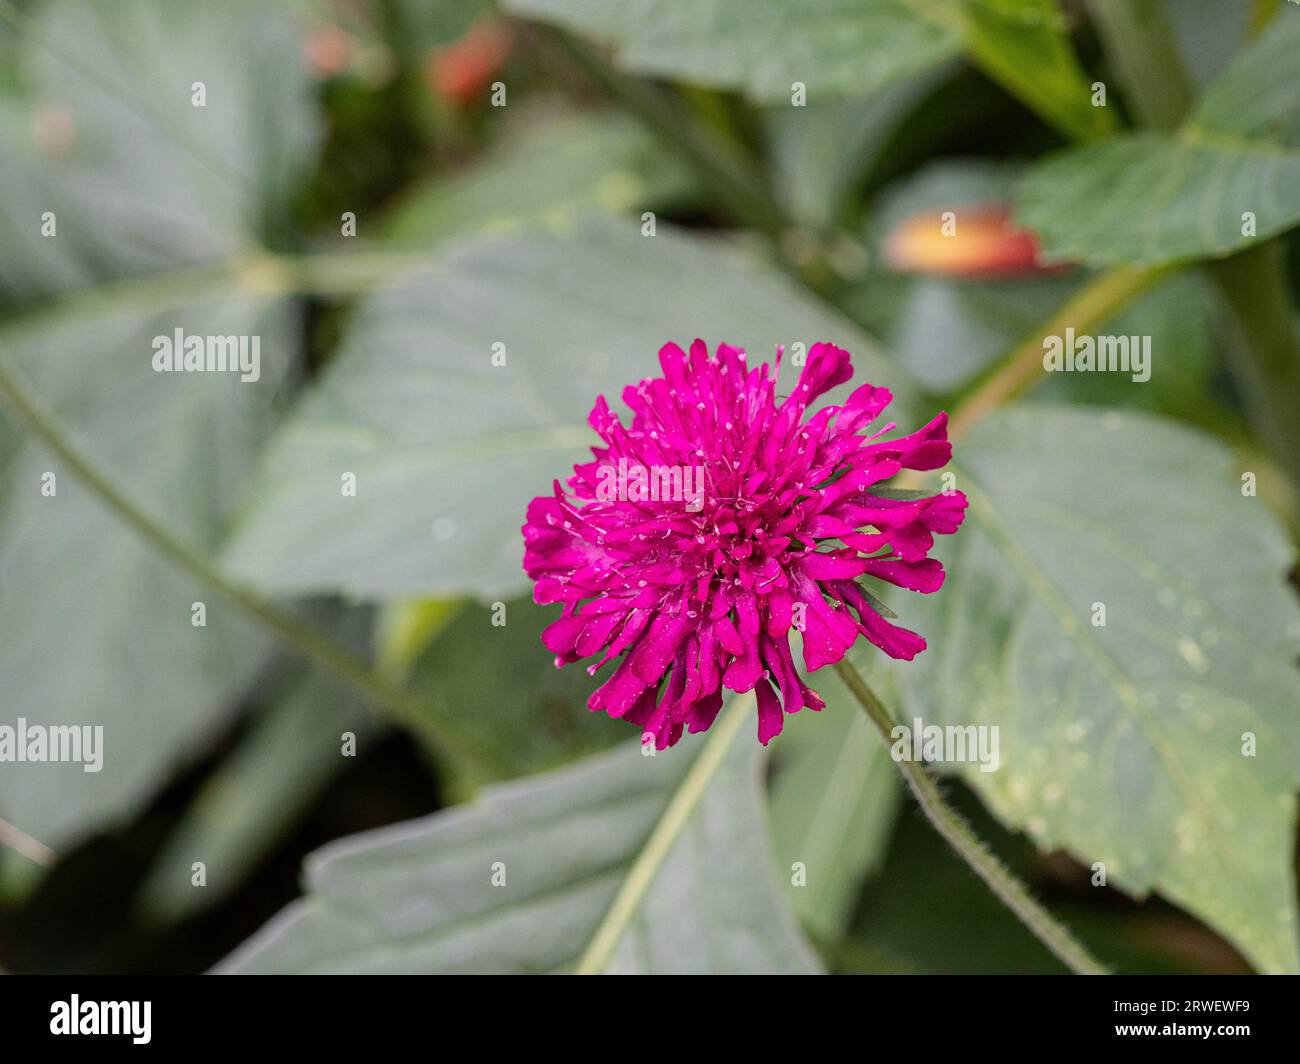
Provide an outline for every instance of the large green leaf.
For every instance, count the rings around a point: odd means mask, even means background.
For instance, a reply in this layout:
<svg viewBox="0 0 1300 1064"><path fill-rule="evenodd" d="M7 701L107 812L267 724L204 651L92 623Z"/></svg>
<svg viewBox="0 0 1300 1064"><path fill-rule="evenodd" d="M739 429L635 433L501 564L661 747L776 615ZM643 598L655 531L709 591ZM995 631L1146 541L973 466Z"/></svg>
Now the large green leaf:
<svg viewBox="0 0 1300 1064"><path fill-rule="evenodd" d="M282 222L295 179L310 165L318 132L311 82L303 64L300 27L286 13L249 0L217 4L177 4L151 0L119 0L111 5L83 0L58 0L43 6L23 45L32 90L25 97L0 99L0 247L0 291L10 301L178 265L224 258L255 246L255 234ZM42 235L42 214L54 212L57 236ZM206 89L205 106L192 105L192 86L200 81Z"/></svg>
<svg viewBox="0 0 1300 1064"><path fill-rule="evenodd" d="M0 102L0 121L13 136L0 136L0 303L10 305L82 285L233 254L282 216L292 176L310 162L316 122L294 22L245 0L223 5L178 5L130 0L110 5L58 0L43 6L20 37L31 95ZM8 491L0 515L0 609L7 620L0 665L7 689L5 722L104 726L104 769L87 774L76 764L8 764L0 775L0 815L55 848L127 814L212 735L261 661L260 645L237 612L153 554L40 446L24 443L9 410L0 406L0 464ZM162 312L167 302L141 281L133 299L90 292L3 327L0 356L19 365L40 401L136 504L195 549L214 551L236 490L270 430L275 399L295 357L297 322L289 306L242 295L216 295ZM152 340L180 329L188 335L259 336L262 378L245 384L229 373L154 373ZM191 605L201 600L207 607L207 628L191 627ZM191 84L206 83L207 107L191 106ZM57 214L57 236L40 236L45 210ZM57 474L57 495L41 494L45 472Z"/></svg>
<svg viewBox="0 0 1300 1064"><path fill-rule="evenodd" d="M1099 265L1121 263L1149 264L1222 256L1300 223L1300 109L1294 104L1300 92L1300 71L1293 60L1300 45L1300 13L1287 9L1212 83L1183 128L1175 135L1148 133L1128 135L1050 157L1034 169L1021 189L1020 219L1040 234L1047 255ZM1247 235L1243 214L1254 214L1255 234Z"/></svg>
<svg viewBox="0 0 1300 1064"><path fill-rule="evenodd" d="M691 763L689 746L647 758L635 747L610 752L556 773L486 789L475 804L333 843L308 860L305 898L291 905L219 967L229 973L417 973L548 972L569 970L592 935L672 793ZM624 973L805 974L819 969L774 884L758 776L762 758L748 728L742 728L704 797L665 860L615 949L609 970Z"/></svg>
<svg viewBox="0 0 1300 1064"><path fill-rule="evenodd" d="M521 526L529 498L548 493L597 438L584 422L597 393L616 404L624 386L659 372L656 352L666 341L688 342L696 336L746 345L754 358L770 358L774 345L830 339L853 351L859 377L906 391L856 328L804 295L777 273L713 243L659 229L656 236L641 236L638 219L592 219L562 232L488 238L466 243L366 301L343 348L274 443L225 558L231 570L269 590L292 592L340 590L367 596L475 594L491 597L523 591ZM339 488L345 471L357 476L356 497L345 497ZM506 365L493 366L493 344L504 344Z"/></svg>
<svg viewBox="0 0 1300 1064"><path fill-rule="evenodd" d="M1156 890L1221 931L1263 971L1297 969L1293 835L1300 732L1300 681L1295 666L1300 610L1283 578L1293 559L1285 534L1258 498L1243 493L1229 453L1211 438L1147 415L1032 405L991 415L959 447L958 485L972 497L970 518L948 553L949 579L941 594L908 610L932 645L907 671L915 681L906 719L1000 727L1001 767L993 773L962 765L963 776L1008 824L1024 828L1041 848L1067 848L1085 862L1104 862L1110 883L1138 896ZM1258 742L1255 756L1243 756L1246 732ZM1105 605L1105 626L1095 626L1096 603Z"/></svg>
<svg viewBox="0 0 1300 1064"><path fill-rule="evenodd" d="M0 814L51 846L123 815L149 794L186 753L200 748L258 665L262 652L240 612L162 560L42 447L33 443L7 452L7 494L0 516L0 612L7 620L0 646L0 674L6 678L6 723L22 715L32 724L103 725L105 768L86 774L79 764L7 764L0 776ZM74 442L120 483L134 502L196 549L214 551L232 498L270 429L274 393L293 351L293 320L286 307L234 297L142 319L132 311L67 322L8 345L0 336L0 356L18 364L41 400L73 434ZM262 380L247 384L230 374L157 374L151 368L151 339L178 328L191 335L240 334L261 336ZM206 603L206 628L190 625L194 602ZM55 496L41 493L46 472L55 473Z"/></svg>
<svg viewBox="0 0 1300 1064"><path fill-rule="evenodd" d="M1090 106L1090 83L1077 60L1057 0L776 0L758 5L741 0L626 0L618 5L595 0L506 0L505 6L514 13L539 18L615 44L619 63L630 70L724 88L740 88L759 100L791 102L795 83L805 85L813 102L840 95L867 96L900 79L933 68L965 50L985 70L1018 93L1049 121L1074 136L1089 137L1106 133L1114 124L1109 112Z"/></svg>
<svg viewBox="0 0 1300 1064"><path fill-rule="evenodd" d="M670 0L625 0L616 4L594 0L506 0L505 7L513 13L538 18L616 43L620 62L630 70L668 76L724 88L738 87L765 101L790 96L793 82L804 82L811 94L867 94L902 76L929 68L959 53L962 25L957 0L781 0L758 4L737 0L698 0L689 4Z"/></svg>
<svg viewBox="0 0 1300 1064"><path fill-rule="evenodd" d="M646 130L617 113L567 114L549 117L531 108L508 126L499 143L470 168L434 177L413 187L385 220L385 231L398 241L426 243L477 232L500 233L523 229L538 222L571 222L578 214L601 210L613 212L656 210L683 196L689 184L679 164L656 146Z"/></svg>

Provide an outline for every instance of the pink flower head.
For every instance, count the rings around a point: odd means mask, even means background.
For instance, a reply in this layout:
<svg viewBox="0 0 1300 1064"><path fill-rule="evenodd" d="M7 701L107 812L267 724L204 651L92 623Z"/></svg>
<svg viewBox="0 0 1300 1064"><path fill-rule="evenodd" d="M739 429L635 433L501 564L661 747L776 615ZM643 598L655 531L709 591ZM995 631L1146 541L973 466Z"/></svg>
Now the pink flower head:
<svg viewBox="0 0 1300 1064"><path fill-rule="evenodd" d="M747 370L744 350L722 344L712 359L698 338L688 354L670 342L659 351L663 375L624 389L623 399L634 415L629 429L599 396L588 420L607 446L593 448L594 461L575 466L566 493L556 481L553 496L538 497L527 507L524 565L539 603L563 603L563 613L542 635L558 666L590 657L590 674L621 657L613 671L589 699L589 708L636 723L659 750L675 743L684 730L707 731L722 705L722 688L756 694L760 743L781 733L784 713L825 705L804 683L792 659L790 628L801 630L804 665L809 672L841 660L859 634L894 658L911 659L927 645L921 635L890 623L859 579L866 577L924 593L938 590L945 575L940 561L927 557L935 533L954 533L968 504L960 492L909 498L871 488L905 469L932 471L951 457L944 412L911 435L885 441L891 422L871 435L861 433L893 399L890 391L864 383L840 406L827 405L805 420L808 404L852 376L849 353L828 343L813 344L793 394L778 400L775 383L781 360Z"/></svg>

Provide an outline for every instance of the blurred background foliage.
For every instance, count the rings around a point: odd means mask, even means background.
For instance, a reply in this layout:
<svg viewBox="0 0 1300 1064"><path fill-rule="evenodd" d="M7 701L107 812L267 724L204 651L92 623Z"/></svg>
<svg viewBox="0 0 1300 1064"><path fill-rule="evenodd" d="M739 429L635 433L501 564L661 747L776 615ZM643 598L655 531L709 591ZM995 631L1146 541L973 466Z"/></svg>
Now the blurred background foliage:
<svg viewBox="0 0 1300 1064"><path fill-rule="evenodd" d="M740 0L299 0L284 4L147 0L0 0L0 365L141 514L250 593L242 603L140 536L6 406L0 419L0 664L6 720L104 723L108 762L98 777L71 766L0 765L0 817L29 842L0 849L0 966L12 971L247 970L560 970L577 958L701 743L687 741L646 772L621 725L585 711L586 673L553 670L519 566L522 508L583 451L590 400L655 371L654 352L668 339L772 345L831 339L853 350L858 375L894 389L900 425L936 403L980 415L956 468L980 496L940 602L898 605L933 648L914 671L860 659L908 718L1002 724L1004 772L951 777L950 793L995 849L1102 958L1124 972L1296 970L1297 618L1291 568L1300 470L1300 369L1294 325L1300 209L1300 10L1267 0L822 0L754 5ZM1060 966L950 853L904 797L894 767L834 677L817 677L830 708L797 716L764 760L747 723L615 950L621 970L1060 971ZM260 384L150 372L150 338L176 329L262 336ZM1150 335L1154 374L1141 386L1116 373L1026 377L1050 331ZM271 607L329 637L324 649L257 614ZM1078 635L1093 601L1109 602L1114 634ZM485 861L508 852L512 889L487 891ZM1255 762L1237 757L1243 729L1263 735ZM59 472L57 503L34 488L49 469ZM358 498L340 500L340 472L357 472ZM190 628L191 602L208 602L208 628ZM1090 885L1093 860L1112 868L1111 887ZM1242 499L1240 471L1258 476L1258 498ZM788 886L792 862L807 864L808 886ZM940 236L942 212L957 212L958 236ZM275 928L231 953L290 902ZM467 810L369 833L473 801Z"/></svg>

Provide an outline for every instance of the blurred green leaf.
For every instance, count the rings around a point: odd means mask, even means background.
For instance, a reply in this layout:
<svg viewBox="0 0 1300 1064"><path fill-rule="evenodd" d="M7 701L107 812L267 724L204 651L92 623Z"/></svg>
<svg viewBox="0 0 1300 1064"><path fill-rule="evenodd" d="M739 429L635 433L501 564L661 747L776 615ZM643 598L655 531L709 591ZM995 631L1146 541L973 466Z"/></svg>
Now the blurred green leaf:
<svg viewBox="0 0 1300 1064"><path fill-rule="evenodd" d="M0 101L0 303L13 304L81 285L233 255L281 223L295 178L311 163L318 125L294 20L248 0L218 5L176 5L127 0L112 5L56 0L22 21L28 95ZM18 764L0 773L0 813L54 849L127 815L212 736L264 658L263 641L237 612L156 557L52 458L5 425L0 456L8 490L0 521L0 607L8 623L0 654L10 713L35 723L104 726L104 771L86 774L80 764ZM160 313L149 302L97 297L56 304L0 330L0 356L18 364L41 401L135 502L197 550L214 551L237 487L269 432L276 396L296 359L298 321L287 305L246 295L213 297ZM260 337L261 380L242 384L234 374L153 373L153 337L185 334ZM191 627L191 605L207 606L207 628ZM44 211L56 213L57 235L41 236ZM45 472L57 473L57 495L41 494ZM203 81L207 106L192 106L192 84Z"/></svg>
<svg viewBox="0 0 1300 1064"><path fill-rule="evenodd" d="M774 345L832 340L853 351L859 376L891 386L905 405L910 388L852 325L805 295L775 271L711 242L678 234L661 224L654 237L642 237L638 220L591 218L568 230L467 242L366 301L342 349L303 401L272 448L225 557L232 572L269 590L292 592L336 590L372 597L474 593L491 599L523 590L521 527L529 499L550 492L597 439L584 422L596 394L615 402L625 386L658 372L657 351L667 341L688 343L696 336L746 345L756 358L770 358ZM356 473L357 498L341 496L340 474Z"/></svg>
<svg viewBox="0 0 1300 1064"><path fill-rule="evenodd" d="M374 638L377 668L384 674L400 684L404 684L412 665L457 616L465 604L457 599L422 599L385 603L380 612L380 618Z"/></svg>
<svg viewBox="0 0 1300 1064"><path fill-rule="evenodd" d="M873 204L870 225L873 247L882 248L891 231L917 214L934 211L938 225L938 212L948 209L1009 202L1014 193L1016 180L1024 172L1020 165L992 159L963 158L934 160L886 187Z"/></svg>
<svg viewBox="0 0 1300 1064"><path fill-rule="evenodd" d="M1300 37L1300 12L1283 11L1258 38L1237 55L1224 73L1207 87L1189 121L1192 135L1257 138L1291 148L1300 148L1300 109L1297 105L1297 93L1300 89L1300 73L1292 63Z"/></svg>
<svg viewBox="0 0 1300 1064"><path fill-rule="evenodd" d="M44 877L45 867L8 846L0 848L0 913L11 907L16 908L23 904L40 885Z"/></svg>
<svg viewBox="0 0 1300 1064"><path fill-rule="evenodd" d="M1111 110L1091 104L1091 82L1079 62L1069 37L1068 26L1056 0L963 0L966 46L978 63L1021 98L1034 100L1039 113L1072 137L1086 140L1104 136L1116 127Z"/></svg>
<svg viewBox="0 0 1300 1064"><path fill-rule="evenodd" d="M991 280L957 279L922 275L912 279L895 304L896 317L884 335L901 361L915 377L936 390L953 391L968 383L1005 354L1067 300L1080 283L1078 278L1061 276ZM1068 388L1074 381L1061 385Z"/></svg>
<svg viewBox="0 0 1300 1064"><path fill-rule="evenodd" d="M764 111L775 190L791 214L807 225L828 226L844 223L858 184L877 158L890 137L940 79L928 71L891 85L869 96L814 102L804 109L775 104Z"/></svg>
<svg viewBox="0 0 1300 1064"><path fill-rule="evenodd" d="M476 743L475 748L488 750L516 776L556 766L627 738L629 727L586 709L586 699L598 683L578 663L557 670L553 657L541 643L541 630L558 616L558 609L535 606L528 597L498 604L467 604L413 662L407 684L421 696L432 723L454 717ZM456 765L455 785L464 797L477 785L490 781L471 774L472 766ZM422 736L421 719L403 721ZM431 752L443 755L435 738L429 735Z"/></svg>
<svg viewBox="0 0 1300 1064"><path fill-rule="evenodd" d="M350 689L317 674L307 675L259 720L231 757L209 778L156 860L139 898L141 907L151 919L178 920L224 900L234 892L355 755L363 753L374 732L371 715ZM200 861L205 865L205 883L200 889L192 884L192 863ZM344 755L344 732L355 735L352 755Z"/></svg>
<svg viewBox="0 0 1300 1064"><path fill-rule="evenodd" d="M302 61L302 31L289 12L248 0L209 5L159 3L154 0L122 0L108 5L87 0L59 0L41 5L24 43L31 92L0 99L0 224L0 292L11 301L180 265L228 258L256 246L258 235L282 227L295 184L312 162L319 133L313 86ZM57 236L42 236L43 212L55 213ZM192 85L203 82L206 105L192 105Z"/></svg>
<svg viewBox="0 0 1300 1064"><path fill-rule="evenodd" d="M1281 232L1300 222L1300 154L1268 142L1243 140L1232 145L1197 142L1190 132L1177 139L1155 134L1136 134L1053 157L1036 167L1023 186L1018 218L1041 237L1046 257L1100 266L1123 263L1147 266L1173 261L1224 256L1259 239ZM1256 236L1243 235L1245 212L1255 215Z"/></svg>
<svg viewBox="0 0 1300 1064"><path fill-rule="evenodd" d="M387 217L383 231L398 242L430 243L464 234L520 230L537 223L572 224L579 214L599 210L616 213L659 209L682 198L690 186L684 172L643 129L619 114L603 113L546 117L532 110L508 128L491 152L468 168L433 177L411 189Z"/></svg>
<svg viewBox="0 0 1300 1064"><path fill-rule="evenodd" d="M617 5L595 0L506 0L504 7L515 14L537 18L617 44L619 63L634 71L723 88L741 88L762 101L790 98L794 81L806 84L810 96L870 93L896 79L927 69L959 53L962 25L958 0L779 0L758 4L737 0L698 0L689 4L660 0L628 0Z"/></svg>
<svg viewBox="0 0 1300 1064"><path fill-rule="evenodd" d="M309 859L306 875L307 896L289 907L218 967L226 973L411 973L554 972L571 968L612 901L630 865L689 766L692 750L687 745L647 758L635 746L601 755L561 772L486 789L475 804L333 843ZM742 974L816 972L818 964L801 938L772 878L771 859L759 790L760 749L746 728L732 744L721 768L664 862L614 953L610 972Z"/></svg>
<svg viewBox="0 0 1300 1064"><path fill-rule="evenodd" d="M1300 13L1287 9L1210 85L1185 126L1175 135L1148 133L1127 135L1053 156L1035 166L1020 191L1019 220L1038 233L1049 256L1099 265L1127 263L1144 265L1223 256L1300 223L1300 109L1294 104L1300 92L1300 71L1293 59L1300 47ZM1247 236L1246 212L1253 216L1255 233Z"/></svg>
<svg viewBox="0 0 1300 1064"><path fill-rule="evenodd" d="M663 0L633 0L615 6L595 0L506 0L505 7L516 14L537 18L615 44L617 62L630 70L724 89L737 88L764 102L791 101L796 84L806 86L809 103L841 95L868 96L898 80L929 70L966 51L978 65L1052 123L1072 135L1090 137L1108 132L1113 123L1109 113L1090 106L1090 83L1079 64L1055 0L783 0L756 5L739 0L698 0L690 5Z"/></svg>
<svg viewBox="0 0 1300 1064"><path fill-rule="evenodd" d="M927 723L999 726L1001 767L990 773L968 764L961 773L1006 824L1025 829L1041 849L1067 848L1086 862L1104 862L1109 883L1139 897L1155 889L1221 931L1265 972L1297 969L1295 886L1292 864L1300 686L1294 662L1300 610L1283 577L1294 558L1284 533L1258 498L1243 494L1227 449L1207 437L1144 414L1088 411L1035 404L996 413L971 432L958 451L957 485L973 499L970 518L948 554L949 581L934 601L913 603L906 616L933 637L930 650L906 669L913 682L906 717L921 716ZM1247 733L1258 739L1255 757L1242 753ZM1105 606L1105 626L1094 625L1098 603Z"/></svg>
<svg viewBox="0 0 1300 1064"><path fill-rule="evenodd" d="M1206 85L1223 71L1246 39L1248 26L1254 13L1262 4L1225 4L1218 0L1162 0L1165 22L1179 49L1181 61L1192 81L1199 86Z"/></svg>
<svg viewBox="0 0 1300 1064"><path fill-rule="evenodd" d="M450 43L461 37L477 19L494 9L495 4L490 0L391 0L380 7L387 7L391 14L392 31L398 36L395 44L414 53Z"/></svg>
<svg viewBox="0 0 1300 1064"><path fill-rule="evenodd" d="M0 643L0 675L5 677L8 719L24 716L31 724L104 726L104 770L88 774L76 763L7 764L0 774L0 813L57 851L65 842L124 817L212 736L265 655L265 641L240 612L160 558L41 447L26 443L6 456L8 488L0 519L0 614L6 618L6 636ZM42 401L137 504L196 549L214 552L235 493L276 417L271 400L297 345L293 319L285 306L235 297L144 318L130 311L71 320L7 344L0 335L0 356L18 363ZM260 335L262 380L244 384L233 374L152 372L151 338L180 328L188 335ZM206 604L206 627L192 627L192 603ZM56 495L42 494L42 477L55 473Z"/></svg>

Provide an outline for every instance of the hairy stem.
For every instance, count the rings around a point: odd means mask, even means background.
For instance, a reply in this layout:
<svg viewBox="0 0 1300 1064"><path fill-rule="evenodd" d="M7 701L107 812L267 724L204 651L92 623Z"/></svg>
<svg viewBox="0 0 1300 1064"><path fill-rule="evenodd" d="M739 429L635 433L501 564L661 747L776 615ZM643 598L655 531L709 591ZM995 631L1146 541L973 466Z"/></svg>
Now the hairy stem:
<svg viewBox="0 0 1300 1064"><path fill-rule="evenodd" d="M350 684L369 699L391 711L397 717L425 731L438 745L480 767L499 772L503 768L497 759L464 733L452 731L446 723L432 720L419 698L390 684L334 640L255 591L226 577L211 560L182 541L136 504L80 450L51 415L40 404L15 368L0 356L0 390L28 429L64 462L74 475L121 521L185 572L243 609L303 657Z"/></svg>
<svg viewBox="0 0 1300 1064"><path fill-rule="evenodd" d="M753 696L736 697L709 733L706 742L662 813L651 834L626 875L615 898L578 962L575 973L582 975L600 974L605 970L622 935L632 919L665 860L723 761L738 731L753 709Z"/></svg>
<svg viewBox="0 0 1300 1064"><path fill-rule="evenodd" d="M1063 963L1078 974L1107 974L1107 970L1063 925L1032 897L1024 886L975 834L963 818L944 799L933 777L922 762L904 759L897 763L917 802L935 829L1030 931ZM843 658L836 666L837 672L886 743L891 743L894 719L857 670Z"/></svg>

